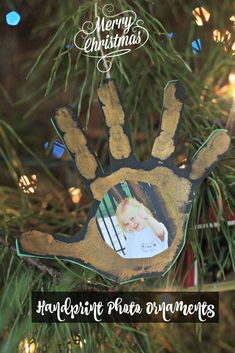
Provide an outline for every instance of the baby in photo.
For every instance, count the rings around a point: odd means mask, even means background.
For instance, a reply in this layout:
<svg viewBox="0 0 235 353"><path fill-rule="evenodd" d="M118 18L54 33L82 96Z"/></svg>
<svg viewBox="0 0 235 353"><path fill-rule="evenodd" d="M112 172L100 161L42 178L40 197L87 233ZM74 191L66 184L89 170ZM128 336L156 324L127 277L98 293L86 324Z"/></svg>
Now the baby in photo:
<svg viewBox="0 0 235 353"><path fill-rule="evenodd" d="M119 225L127 237L125 253L125 258L147 258L158 254L168 249L168 232L164 224L157 221L148 208L134 198L126 198L117 206L116 215Z"/></svg>

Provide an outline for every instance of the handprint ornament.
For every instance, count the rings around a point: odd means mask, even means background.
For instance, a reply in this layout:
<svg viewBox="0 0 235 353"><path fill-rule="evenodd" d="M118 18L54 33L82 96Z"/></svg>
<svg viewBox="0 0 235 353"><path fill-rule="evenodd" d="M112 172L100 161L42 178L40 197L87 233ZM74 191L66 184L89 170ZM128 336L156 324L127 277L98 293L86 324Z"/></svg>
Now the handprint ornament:
<svg viewBox="0 0 235 353"><path fill-rule="evenodd" d="M72 237L65 237L43 233L35 230L23 233L18 242L18 253L25 256L30 255L50 258L54 256L77 263L94 270L103 275L118 282L123 282L144 277L163 275L173 264L183 247L192 201L200 184L228 149L230 144L230 138L226 130L217 130L213 132L195 155L191 164L184 169L180 169L174 165L175 150L183 105L184 97L184 90L178 81L172 81L167 84L164 93L164 100L159 131L154 143L151 156L147 161L141 162L137 161L133 153L130 137L128 124L118 91L113 80L106 80L98 90L98 95L105 119L106 131L109 144L110 163L111 167L110 173L104 173L95 154L90 147L82 127L73 110L69 106L58 109L52 121L59 135L64 142L70 155L74 161L80 176L93 198L93 203L83 228L79 234Z"/></svg>

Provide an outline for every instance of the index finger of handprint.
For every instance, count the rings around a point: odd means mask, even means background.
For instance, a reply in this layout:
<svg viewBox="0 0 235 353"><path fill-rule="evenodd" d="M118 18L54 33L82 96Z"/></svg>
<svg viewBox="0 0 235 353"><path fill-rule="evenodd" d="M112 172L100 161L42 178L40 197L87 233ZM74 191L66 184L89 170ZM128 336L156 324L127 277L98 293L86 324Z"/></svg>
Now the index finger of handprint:
<svg viewBox="0 0 235 353"><path fill-rule="evenodd" d="M54 117L52 118L52 122L57 132L61 138L64 142L71 156L75 163L79 173L84 182L89 184L92 181L97 177L102 175L102 171L97 158L91 147L90 147L85 134L82 126L78 120L74 111L69 107L62 107L57 110Z"/></svg>
<svg viewBox="0 0 235 353"><path fill-rule="evenodd" d="M230 144L230 137L227 130L217 130L212 133L204 144L199 150L196 154L191 164L190 179L194 181L199 180L206 177L211 170L216 164L223 156L229 148Z"/></svg>
<svg viewBox="0 0 235 353"><path fill-rule="evenodd" d="M183 104L185 96L184 88L182 86L178 81L170 81L165 88L164 93L164 97L163 108L161 117L161 121L158 135L155 140L152 150L152 156L159 159L164 161L173 156L175 149L177 141L177 137Z"/></svg>

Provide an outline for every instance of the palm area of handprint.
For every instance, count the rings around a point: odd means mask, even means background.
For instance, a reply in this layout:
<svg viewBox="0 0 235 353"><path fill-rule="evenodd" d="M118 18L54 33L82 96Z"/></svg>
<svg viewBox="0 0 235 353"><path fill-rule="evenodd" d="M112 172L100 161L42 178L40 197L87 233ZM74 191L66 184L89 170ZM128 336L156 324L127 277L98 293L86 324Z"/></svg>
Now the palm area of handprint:
<svg viewBox="0 0 235 353"><path fill-rule="evenodd" d="M118 282L123 282L144 277L149 277L163 274L172 266L183 247L192 202L199 185L229 148L230 140L227 130L215 130L196 153L191 163L183 170L174 165L176 145L184 99L184 90L178 81L172 81L167 84L164 93L164 100L159 131L153 145L151 156L147 161L140 162L135 158L130 140L129 128L119 93L113 80L106 80L98 90L99 101L105 118L106 132L109 144L110 172L104 173L96 156L89 144L83 129L73 110L69 106L58 109L52 120L54 126L63 141L77 168L80 178L84 181L88 191L92 195L93 201L87 220L79 234L69 237L63 237L59 235L51 235L34 230L23 233L20 238L18 244L19 254L52 258L54 256L77 263L94 270L103 275ZM126 236L120 241L119 232L120 228L115 222L117 218L115 214L120 204L127 203L129 199L135 199L135 204L139 203L150 210L153 220L157 218L167 236L167 245L164 251L155 252L153 256L138 256L130 258L125 257L125 242ZM112 228L120 248L118 252L110 233ZM141 222L130 216L127 220L135 225ZM111 201L109 206L106 201Z"/></svg>

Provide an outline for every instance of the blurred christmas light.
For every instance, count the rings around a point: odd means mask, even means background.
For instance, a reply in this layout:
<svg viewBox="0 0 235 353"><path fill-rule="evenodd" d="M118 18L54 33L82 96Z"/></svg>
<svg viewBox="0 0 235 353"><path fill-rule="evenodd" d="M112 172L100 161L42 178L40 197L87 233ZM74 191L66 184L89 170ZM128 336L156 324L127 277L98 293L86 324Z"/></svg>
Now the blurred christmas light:
<svg viewBox="0 0 235 353"><path fill-rule="evenodd" d="M79 344L80 348L83 348L84 346L83 342L84 343L86 344L86 340L84 339L80 341Z"/></svg>
<svg viewBox="0 0 235 353"><path fill-rule="evenodd" d="M52 155L57 158L61 158L64 152L65 148L64 144L58 139L54 141L52 148ZM47 149L48 149L49 145L49 143L47 142L44 143L44 148Z"/></svg>
<svg viewBox="0 0 235 353"><path fill-rule="evenodd" d="M12 11L6 14L6 23L11 26L17 26L19 23L21 19L21 17L19 13L15 11Z"/></svg>
<svg viewBox="0 0 235 353"><path fill-rule="evenodd" d="M64 152L65 148L64 144L59 140L56 140L53 145L52 154L57 158L61 158Z"/></svg>
<svg viewBox="0 0 235 353"><path fill-rule="evenodd" d="M231 73L230 72L228 79L228 80L230 84L231 85L229 85L232 92L233 98L235 98L235 74Z"/></svg>
<svg viewBox="0 0 235 353"><path fill-rule="evenodd" d="M76 335L74 335L73 338L74 344L79 345L80 345L80 349L81 348L83 347L83 343L86 343L86 339L82 339L80 335L78 334Z"/></svg>
<svg viewBox="0 0 235 353"><path fill-rule="evenodd" d="M230 83L230 84L235 85L235 74L231 73L231 75L230 73L228 79Z"/></svg>
<svg viewBox="0 0 235 353"><path fill-rule="evenodd" d="M78 345L80 343L81 339L80 335L78 334L74 335L73 338L74 344Z"/></svg>
<svg viewBox="0 0 235 353"><path fill-rule="evenodd" d="M235 15L232 16L228 19L233 22L234 26L235 24Z"/></svg>
<svg viewBox="0 0 235 353"><path fill-rule="evenodd" d="M192 50L194 54L197 54L201 51L202 47L200 38L197 39L192 42Z"/></svg>
<svg viewBox="0 0 235 353"><path fill-rule="evenodd" d="M73 343L76 345L80 345L78 346L82 349L84 346L84 342L86 345L86 341L85 339L81 339L80 335L75 335L73 338ZM67 353L72 353L72 347L71 342L72 341L68 340Z"/></svg>
<svg viewBox="0 0 235 353"><path fill-rule="evenodd" d="M22 353L35 353L36 351L36 345L34 340L33 339L29 340L30 339L26 338L20 342L19 347L19 351L17 352Z"/></svg>
<svg viewBox="0 0 235 353"><path fill-rule="evenodd" d="M210 17L210 12L209 12L203 7L196 7L192 12L193 17L194 15L195 22L198 26L202 26L207 22L209 21Z"/></svg>
<svg viewBox="0 0 235 353"><path fill-rule="evenodd" d="M29 177L26 175L22 175L19 180L19 185L25 193L30 194L34 193L37 187L36 186L37 179L36 175L32 175Z"/></svg>
<svg viewBox="0 0 235 353"><path fill-rule="evenodd" d="M80 200L82 195L81 189L73 187L70 187L69 190L68 190L71 196L72 202L75 203L79 203Z"/></svg>
<svg viewBox="0 0 235 353"><path fill-rule="evenodd" d="M178 168L183 169L185 169L187 165L187 157L183 154L179 154L177 157L177 164Z"/></svg>
<svg viewBox="0 0 235 353"><path fill-rule="evenodd" d="M231 36L231 34L228 30L220 31L216 29L213 32L213 37L214 41L219 42L224 42L226 39L226 41L230 40Z"/></svg>

